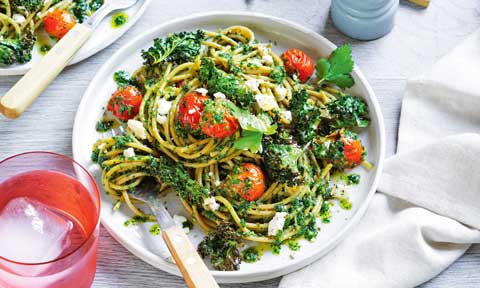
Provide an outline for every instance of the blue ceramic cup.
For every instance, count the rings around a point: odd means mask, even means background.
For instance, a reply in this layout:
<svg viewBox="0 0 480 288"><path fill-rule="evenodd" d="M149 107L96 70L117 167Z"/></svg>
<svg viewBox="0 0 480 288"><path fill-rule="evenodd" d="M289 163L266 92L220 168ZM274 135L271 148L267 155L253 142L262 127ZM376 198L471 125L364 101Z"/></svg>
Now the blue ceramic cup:
<svg viewBox="0 0 480 288"><path fill-rule="evenodd" d="M379 38L390 32L394 25L395 14L398 8L399 0L332 0L331 9L331 15L333 22L338 29L345 34L353 38L361 40L371 40Z"/></svg>

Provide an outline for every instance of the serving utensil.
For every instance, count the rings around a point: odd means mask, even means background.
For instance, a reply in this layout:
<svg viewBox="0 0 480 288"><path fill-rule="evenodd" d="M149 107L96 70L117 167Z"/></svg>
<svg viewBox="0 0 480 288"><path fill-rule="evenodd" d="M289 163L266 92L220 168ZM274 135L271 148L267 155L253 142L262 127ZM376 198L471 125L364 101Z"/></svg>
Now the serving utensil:
<svg viewBox="0 0 480 288"><path fill-rule="evenodd" d="M130 196L145 203L150 209L155 216L162 232L162 236L172 256L180 270L188 286L192 288L212 288L219 287L215 280L185 233L182 228L177 226L163 204L158 196L159 188L158 183L152 182L143 183L129 193Z"/></svg>
<svg viewBox="0 0 480 288"><path fill-rule="evenodd" d="M97 12L83 23L78 23L38 62L8 91L0 101L0 112L9 118L18 118L61 72L79 49L90 37L94 28L109 14L114 11L128 8L136 4L138 0L105 0L104 3Z"/></svg>

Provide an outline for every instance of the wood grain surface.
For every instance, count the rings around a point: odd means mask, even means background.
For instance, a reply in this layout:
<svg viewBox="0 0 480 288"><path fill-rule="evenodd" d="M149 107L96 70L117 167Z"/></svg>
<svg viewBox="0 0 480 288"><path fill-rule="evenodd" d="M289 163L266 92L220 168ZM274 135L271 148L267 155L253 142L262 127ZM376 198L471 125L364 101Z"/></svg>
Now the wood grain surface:
<svg viewBox="0 0 480 288"><path fill-rule="evenodd" d="M96 72L109 56L135 36L153 26L179 17L201 12L220 10L243 10L269 14L297 22L318 32L337 44L352 42L354 57L373 87L381 104L385 118L387 133L387 155L394 154L402 95L407 79L420 74L425 71L442 56L480 26L480 0L433 0L427 9L420 8L405 1L401 1L394 30L383 38L368 42L356 41L343 35L334 28L328 16L330 0L187 0L165 1L155 0L142 19L118 41L100 53L80 63L66 69L19 119L11 120L0 117L0 159L20 152L36 150L45 150L71 155L71 136L74 116L83 93ZM106 231L102 229L98 265L94 288L121 287L166 287L171 288L186 287L182 279L154 268L135 257L114 240ZM441 274L420 287L480 287L480 245L474 245L467 253ZM251 284L228 284L221 287L240 288L255 287L270 288L277 287L280 278ZM4 94L19 78L18 76L0 77L0 95Z"/></svg>

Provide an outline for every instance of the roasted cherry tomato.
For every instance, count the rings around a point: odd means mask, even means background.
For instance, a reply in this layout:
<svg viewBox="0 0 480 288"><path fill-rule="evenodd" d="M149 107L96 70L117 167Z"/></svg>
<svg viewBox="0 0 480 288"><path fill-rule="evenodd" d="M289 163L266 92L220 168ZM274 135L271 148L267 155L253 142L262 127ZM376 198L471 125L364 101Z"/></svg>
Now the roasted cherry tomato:
<svg viewBox="0 0 480 288"><path fill-rule="evenodd" d="M351 167L352 168L362 163L363 159L363 155L364 149L360 140L343 136L340 138L344 145L344 153L345 159L347 162L347 166Z"/></svg>
<svg viewBox="0 0 480 288"><path fill-rule="evenodd" d="M208 136L213 137L218 139L227 137L233 135L240 127L240 125L236 117L235 117L223 106L221 102L215 101L210 100L208 104L208 108L205 108L202 114L201 120L201 129L204 134Z"/></svg>
<svg viewBox="0 0 480 288"><path fill-rule="evenodd" d="M75 26L76 22L74 16L65 10L58 10L58 9L51 12L44 18L43 22L45 31L50 35L60 39L72 28Z"/></svg>
<svg viewBox="0 0 480 288"><path fill-rule="evenodd" d="M179 103L178 112L179 110L179 121L184 127L188 127L192 130L196 130L198 128L202 112L204 108L204 101L210 98L207 96L203 96L200 94L195 92L191 92L183 96Z"/></svg>
<svg viewBox="0 0 480 288"><path fill-rule="evenodd" d="M229 187L231 189L244 199L248 201L254 201L261 197L265 191L265 178L262 170L256 164L246 163L239 167L239 171L234 172L233 176L226 183Z"/></svg>
<svg viewBox="0 0 480 288"><path fill-rule="evenodd" d="M133 118L138 114L141 103L143 97L141 93L138 89L133 86L128 86L124 87L120 87L115 93L113 93L108 103L107 109L113 113L119 120L126 121Z"/></svg>
<svg viewBox="0 0 480 288"><path fill-rule="evenodd" d="M304 83L310 78L314 71L314 63L312 59L302 51L298 49L290 49L285 52L281 55L281 59L283 60L285 68L287 73L291 75L291 74L298 73L298 77L301 82Z"/></svg>

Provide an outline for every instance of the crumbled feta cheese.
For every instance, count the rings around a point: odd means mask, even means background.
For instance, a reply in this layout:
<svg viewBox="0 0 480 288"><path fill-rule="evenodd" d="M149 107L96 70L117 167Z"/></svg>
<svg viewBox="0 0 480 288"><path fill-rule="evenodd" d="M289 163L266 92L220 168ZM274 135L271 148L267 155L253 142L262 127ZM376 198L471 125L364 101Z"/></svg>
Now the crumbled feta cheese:
<svg viewBox="0 0 480 288"><path fill-rule="evenodd" d="M183 229L185 233L189 233L190 231L191 230L187 227L183 227L184 223L187 222L187 218L183 216L175 214L173 217L173 220L176 226L182 228L184 228Z"/></svg>
<svg viewBox="0 0 480 288"><path fill-rule="evenodd" d="M258 46L259 54L262 56L269 55L269 51L270 49L265 45L260 45Z"/></svg>
<svg viewBox="0 0 480 288"><path fill-rule="evenodd" d="M246 81L245 80L245 85L252 90L257 90L259 86L261 80L259 81L255 79L250 79Z"/></svg>
<svg viewBox="0 0 480 288"><path fill-rule="evenodd" d="M281 111L280 112L280 116L288 123L290 123L292 120L292 115L291 111L285 110Z"/></svg>
<svg viewBox="0 0 480 288"><path fill-rule="evenodd" d="M208 90L204 88L197 88L195 91L199 93L204 96L206 96L208 92Z"/></svg>
<svg viewBox="0 0 480 288"><path fill-rule="evenodd" d="M164 124L168 121L168 117L164 115L158 115L157 118L157 122L160 124Z"/></svg>
<svg viewBox="0 0 480 288"><path fill-rule="evenodd" d="M99 145L96 147L100 150L102 150L106 145L106 143L103 143Z"/></svg>
<svg viewBox="0 0 480 288"><path fill-rule="evenodd" d="M214 186L220 186L221 182L222 181L216 180L214 184L216 185Z"/></svg>
<svg viewBox="0 0 480 288"><path fill-rule="evenodd" d="M213 96L217 99L226 99L226 95L224 93L220 92L215 92Z"/></svg>
<svg viewBox="0 0 480 288"><path fill-rule="evenodd" d="M132 157L136 156L135 155L134 149L130 147L130 148L125 149L123 152L123 156L127 158Z"/></svg>
<svg viewBox="0 0 480 288"><path fill-rule="evenodd" d="M270 55L264 55L262 58L262 62L263 62L268 65L274 64L273 63L273 57Z"/></svg>
<svg viewBox="0 0 480 288"><path fill-rule="evenodd" d="M219 209L220 207L220 205L218 204L213 196L204 199L203 205L209 209L213 211L215 211Z"/></svg>
<svg viewBox="0 0 480 288"><path fill-rule="evenodd" d="M209 177L210 176L213 176L213 172L209 171L211 172L208 172Z"/></svg>
<svg viewBox="0 0 480 288"><path fill-rule="evenodd" d="M281 86L277 86L276 89L276 91L279 97L278 96L279 101L283 100L286 96L287 92L287 89L285 87Z"/></svg>
<svg viewBox="0 0 480 288"><path fill-rule="evenodd" d="M286 219L285 219L288 213L286 212L276 212L274 216L268 225L268 235L271 236L275 236L279 230L282 230Z"/></svg>
<svg viewBox="0 0 480 288"><path fill-rule="evenodd" d="M258 93L258 94L255 95L255 98L260 108L264 111L268 111L279 108L278 104L276 101L275 97L271 95Z"/></svg>
<svg viewBox="0 0 480 288"><path fill-rule="evenodd" d="M12 17L13 20L18 23L22 23L27 19L21 14L13 14Z"/></svg>
<svg viewBox="0 0 480 288"><path fill-rule="evenodd" d="M257 67L261 66L262 64L260 59L256 58L252 58L252 60L251 58L249 62L248 60L247 66L249 65L253 65Z"/></svg>
<svg viewBox="0 0 480 288"><path fill-rule="evenodd" d="M167 101L167 100L163 98L159 98L161 99L157 100L158 108L158 114L161 115L167 115L171 109L172 103L171 101Z"/></svg>
<svg viewBox="0 0 480 288"><path fill-rule="evenodd" d="M137 120L129 119L127 123L128 128L133 132L135 136L141 139L145 139L147 138L145 129L142 122Z"/></svg>

